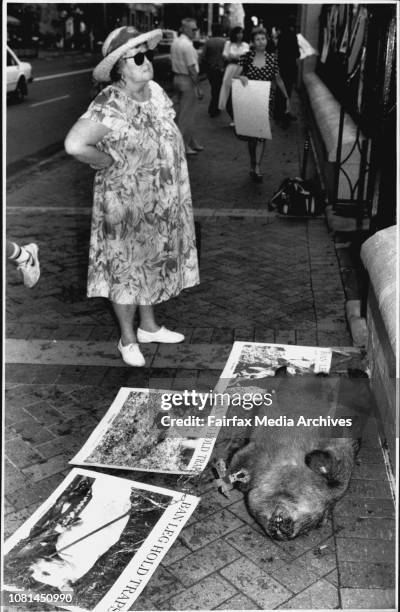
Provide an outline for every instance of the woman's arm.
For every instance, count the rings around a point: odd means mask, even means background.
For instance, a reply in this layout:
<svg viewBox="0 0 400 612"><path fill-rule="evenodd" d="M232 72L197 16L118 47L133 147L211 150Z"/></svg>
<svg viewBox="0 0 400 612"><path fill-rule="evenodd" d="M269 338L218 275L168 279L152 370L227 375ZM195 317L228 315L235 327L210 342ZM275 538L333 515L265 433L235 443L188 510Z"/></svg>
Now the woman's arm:
<svg viewBox="0 0 400 612"><path fill-rule="evenodd" d="M276 83L286 100L286 113L290 112L290 102L285 85L279 72L277 72L276 77Z"/></svg>
<svg viewBox="0 0 400 612"><path fill-rule="evenodd" d="M224 47L222 54L222 55L225 60L229 60L230 56L230 41L226 41Z"/></svg>
<svg viewBox="0 0 400 612"><path fill-rule="evenodd" d="M242 65L238 65L234 74L232 78L239 78L243 86L246 86L248 83L248 77L242 75L243 67Z"/></svg>
<svg viewBox="0 0 400 612"><path fill-rule="evenodd" d="M66 152L82 162L88 164L93 168L97 170L108 168L113 162L113 158L109 155L96 149L96 144L111 130L100 123L95 122L88 119L79 119L71 129L66 138L64 143Z"/></svg>

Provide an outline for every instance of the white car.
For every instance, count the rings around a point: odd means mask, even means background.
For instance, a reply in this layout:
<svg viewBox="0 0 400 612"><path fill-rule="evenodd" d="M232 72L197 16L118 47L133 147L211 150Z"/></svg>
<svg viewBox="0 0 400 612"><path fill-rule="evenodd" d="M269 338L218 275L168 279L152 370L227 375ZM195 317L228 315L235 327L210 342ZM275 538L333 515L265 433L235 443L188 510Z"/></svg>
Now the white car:
<svg viewBox="0 0 400 612"><path fill-rule="evenodd" d="M169 29L165 29L163 30L162 31L162 38L158 46L159 51L164 52L169 52L172 44L177 37L178 37L178 33L176 31Z"/></svg>
<svg viewBox="0 0 400 612"><path fill-rule="evenodd" d="M7 46L7 64L6 68L7 84L7 94L17 102L21 102L28 93L28 83L32 82L32 67L30 63L20 61L14 52Z"/></svg>

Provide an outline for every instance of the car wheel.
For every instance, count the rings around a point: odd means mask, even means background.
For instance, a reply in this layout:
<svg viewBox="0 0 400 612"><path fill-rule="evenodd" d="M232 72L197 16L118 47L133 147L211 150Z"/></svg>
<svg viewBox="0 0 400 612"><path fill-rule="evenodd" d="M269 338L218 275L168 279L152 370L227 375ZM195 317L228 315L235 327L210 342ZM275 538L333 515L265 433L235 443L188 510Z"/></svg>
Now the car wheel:
<svg viewBox="0 0 400 612"><path fill-rule="evenodd" d="M15 102L19 103L23 101L28 92L27 87L26 81L24 77L21 77L18 82L17 87L14 93L13 97L15 101Z"/></svg>

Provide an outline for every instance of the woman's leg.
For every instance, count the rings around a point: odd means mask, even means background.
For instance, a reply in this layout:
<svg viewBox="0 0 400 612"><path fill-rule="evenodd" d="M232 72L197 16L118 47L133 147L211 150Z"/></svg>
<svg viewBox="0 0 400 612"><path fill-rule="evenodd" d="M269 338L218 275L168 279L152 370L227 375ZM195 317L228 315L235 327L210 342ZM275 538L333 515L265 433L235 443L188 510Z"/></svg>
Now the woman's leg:
<svg viewBox="0 0 400 612"><path fill-rule="evenodd" d="M232 92L230 91L227 99L226 106L226 110L229 115L233 121L233 113L232 96Z"/></svg>
<svg viewBox="0 0 400 612"><path fill-rule="evenodd" d="M131 305L129 304L119 304L111 302L118 321L120 327L121 337L121 341L123 346L127 346L129 344L137 342L136 335L134 331L133 325L135 313L137 308L136 304Z"/></svg>
<svg viewBox="0 0 400 612"><path fill-rule="evenodd" d="M248 143L248 147L250 159L250 166L252 171L256 170L255 169L256 163L256 153L257 139L253 138L249 138Z"/></svg>
<svg viewBox="0 0 400 612"><path fill-rule="evenodd" d="M258 140L256 141L255 152L255 167L254 167L256 174L260 174L260 168L262 160L264 155L265 149L265 140L260 141Z"/></svg>
<svg viewBox="0 0 400 612"><path fill-rule="evenodd" d="M160 326L156 323L155 318L154 311L154 307L150 305L149 306L139 305L140 319L140 328L145 331L153 333L159 330Z"/></svg>

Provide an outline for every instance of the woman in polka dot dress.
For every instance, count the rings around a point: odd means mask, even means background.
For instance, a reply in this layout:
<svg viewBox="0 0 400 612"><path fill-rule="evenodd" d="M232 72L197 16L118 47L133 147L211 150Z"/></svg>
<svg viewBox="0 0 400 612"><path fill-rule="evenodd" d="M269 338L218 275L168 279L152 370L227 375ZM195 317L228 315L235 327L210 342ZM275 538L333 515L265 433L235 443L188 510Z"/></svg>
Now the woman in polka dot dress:
<svg viewBox="0 0 400 612"><path fill-rule="evenodd" d="M262 28L255 28L252 33L251 38L254 48L239 59L239 63L235 77L239 77L243 86L247 85L249 79L252 80L271 81L279 87L283 94L286 100L286 112L290 112L290 104L286 89L278 70L277 54L273 43L268 41L266 30ZM260 167L263 157L265 149L265 139L260 139L248 137L248 145L250 160L250 177L257 182L262 182L262 175L260 172ZM274 90L271 86L269 109L269 113L271 116L274 100Z"/></svg>

